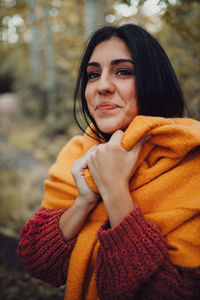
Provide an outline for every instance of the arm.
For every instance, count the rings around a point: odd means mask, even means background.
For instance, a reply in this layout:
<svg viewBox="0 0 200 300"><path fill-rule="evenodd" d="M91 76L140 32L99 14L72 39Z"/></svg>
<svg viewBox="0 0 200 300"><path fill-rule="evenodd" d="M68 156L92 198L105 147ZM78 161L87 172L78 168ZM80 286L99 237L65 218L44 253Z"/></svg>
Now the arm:
<svg viewBox="0 0 200 300"><path fill-rule="evenodd" d="M88 165L94 180L99 190L105 205L108 214L109 220L98 232L98 237L100 242L100 246L96 263L96 277L98 292L100 299L134 299L169 299L197 299L200 292L200 268L192 269L173 266L168 259L166 244L157 228L145 220L140 209L134 205L128 187L129 178L133 167L136 162L142 143L138 143L128 152L122 149L120 141L123 132L117 131L113 135L108 143L97 147L88 160Z"/></svg>
<svg viewBox="0 0 200 300"><path fill-rule="evenodd" d="M65 284L67 276L67 272L70 256L76 241L76 236L84 224L87 217L90 212L96 205L98 203L99 195L92 191L87 185L84 179L84 170L86 167L86 159L92 151L91 149L86 155L76 160L72 168L72 174L76 183L76 185L79 191L79 195L68 209L57 209L59 210L41 208L35 215L23 228L21 232L21 236L18 248L18 255L23 265L32 276L45 281L53 285L58 286ZM60 180L64 186L64 179L60 176ZM62 165L61 158L58 162Z"/></svg>
<svg viewBox="0 0 200 300"><path fill-rule="evenodd" d="M72 205L68 210L64 212L60 219L60 227L63 237L68 240L76 236L84 224L90 212L94 209L98 202L99 198L99 194L95 193L90 189L85 181L84 172L87 167L87 160L90 156L94 149L95 148L91 148L84 156L74 162L71 172L75 182L78 189L79 194Z"/></svg>
<svg viewBox="0 0 200 300"><path fill-rule="evenodd" d="M146 221L140 209L137 205L134 210L129 215L125 217L121 223L112 229L109 228L109 222L105 223L99 230L98 235L100 243L96 265L96 279L98 292L100 299L114 299L118 300L123 299L153 299L169 299L178 300L188 299L195 300L199 299L200 291L200 267L196 268L184 268L172 265L169 260L167 254L167 247L165 242L156 226Z"/></svg>
<svg viewBox="0 0 200 300"><path fill-rule="evenodd" d="M71 253L76 242L76 238L65 242L59 228L59 222L60 216L64 213L66 209L53 210L41 208L35 215L22 229L20 235L20 239L18 247L18 255L22 263L28 272L34 277L47 282L52 285L57 286L57 287L63 285L66 281L68 265Z"/></svg>

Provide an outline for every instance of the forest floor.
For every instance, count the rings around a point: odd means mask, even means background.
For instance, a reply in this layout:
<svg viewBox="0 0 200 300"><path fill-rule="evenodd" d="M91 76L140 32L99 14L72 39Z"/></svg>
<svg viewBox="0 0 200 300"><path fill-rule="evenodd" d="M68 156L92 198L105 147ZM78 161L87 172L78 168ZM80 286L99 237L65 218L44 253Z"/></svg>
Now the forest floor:
<svg viewBox="0 0 200 300"><path fill-rule="evenodd" d="M0 290L0 300L20 300L24 299L29 300L64 300L64 287L58 289L50 286L39 280L33 278L26 272L21 264L18 259L16 251L18 243L18 239L0 234Z"/></svg>

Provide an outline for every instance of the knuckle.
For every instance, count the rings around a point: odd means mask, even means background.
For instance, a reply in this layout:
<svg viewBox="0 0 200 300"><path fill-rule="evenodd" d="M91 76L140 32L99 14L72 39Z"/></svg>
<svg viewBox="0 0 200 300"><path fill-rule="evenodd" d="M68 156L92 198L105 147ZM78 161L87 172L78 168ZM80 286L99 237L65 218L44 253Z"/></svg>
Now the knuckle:
<svg viewBox="0 0 200 300"><path fill-rule="evenodd" d="M87 159L87 163L89 163L95 158L96 154L96 152L91 152Z"/></svg>
<svg viewBox="0 0 200 300"><path fill-rule="evenodd" d="M119 146L113 143L112 143L108 145L108 149L111 151L115 151L119 149Z"/></svg>

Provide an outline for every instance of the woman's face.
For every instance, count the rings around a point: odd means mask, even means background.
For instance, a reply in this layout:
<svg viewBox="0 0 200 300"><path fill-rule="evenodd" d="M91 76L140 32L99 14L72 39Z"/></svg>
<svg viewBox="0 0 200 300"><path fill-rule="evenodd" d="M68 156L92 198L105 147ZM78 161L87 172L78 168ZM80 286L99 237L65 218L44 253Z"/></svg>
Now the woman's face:
<svg viewBox="0 0 200 300"><path fill-rule="evenodd" d="M87 68L88 81L85 92L85 96L90 114L96 122L99 129L103 132L109 134L113 134L117 129L125 130L133 119L138 114L137 101L137 96L135 84L134 66L132 57L130 52L124 41L118 38L112 38L102 42L96 46L90 58Z"/></svg>

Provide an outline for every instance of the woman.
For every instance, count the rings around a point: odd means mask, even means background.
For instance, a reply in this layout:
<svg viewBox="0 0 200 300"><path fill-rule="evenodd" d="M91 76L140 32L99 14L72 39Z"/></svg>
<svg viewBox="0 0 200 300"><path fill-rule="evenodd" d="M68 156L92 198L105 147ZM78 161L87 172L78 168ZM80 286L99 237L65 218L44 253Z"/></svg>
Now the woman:
<svg viewBox="0 0 200 300"><path fill-rule="evenodd" d="M18 252L20 258L27 270L34 276L56 286L67 284L65 299L199 299L200 291L200 243L199 239L200 219L199 183L200 177L200 125L197 121L181 118L184 108L184 102L178 81L165 52L154 38L139 26L127 24L120 27L104 27L96 31L89 42L81 62L75 93L75 116L76 120L76 100L80 90L82 105L82 111L89 128L83 136L74 137L64 148L49 173L49 179L45 183L45 194L42 207L22 229Z"/></svg>

